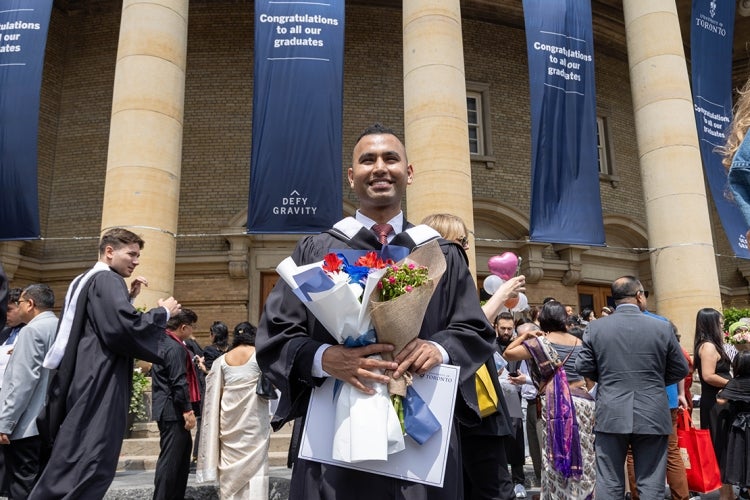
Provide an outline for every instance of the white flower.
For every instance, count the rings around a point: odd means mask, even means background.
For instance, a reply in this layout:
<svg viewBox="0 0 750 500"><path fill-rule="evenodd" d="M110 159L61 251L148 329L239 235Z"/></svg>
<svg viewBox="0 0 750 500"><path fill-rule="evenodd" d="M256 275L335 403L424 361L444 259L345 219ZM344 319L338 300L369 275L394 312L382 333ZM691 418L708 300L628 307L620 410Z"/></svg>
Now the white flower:
<svg viewBox="0 0 750 500"><path fill-rule="evenodd" d="M343 283L348 283L349 279L349 275L342 271L337 271L333 272L327 272L326 274L330 277L334 284Z"/></svg>

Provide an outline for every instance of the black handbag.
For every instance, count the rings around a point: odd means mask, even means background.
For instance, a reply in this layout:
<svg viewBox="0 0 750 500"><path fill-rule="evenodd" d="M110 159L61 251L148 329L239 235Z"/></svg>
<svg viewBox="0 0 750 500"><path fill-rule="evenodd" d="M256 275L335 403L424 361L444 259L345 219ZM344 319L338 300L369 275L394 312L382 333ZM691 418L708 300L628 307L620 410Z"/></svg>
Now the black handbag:
<svg viewBox="0 0 750 500"><path fill-rule="evenodd" d="M261 398L267 400L273 400L278 398L278 395L273 385L269 379L265 375L261 373L258 379L256 387L256 394Z"/></svg>

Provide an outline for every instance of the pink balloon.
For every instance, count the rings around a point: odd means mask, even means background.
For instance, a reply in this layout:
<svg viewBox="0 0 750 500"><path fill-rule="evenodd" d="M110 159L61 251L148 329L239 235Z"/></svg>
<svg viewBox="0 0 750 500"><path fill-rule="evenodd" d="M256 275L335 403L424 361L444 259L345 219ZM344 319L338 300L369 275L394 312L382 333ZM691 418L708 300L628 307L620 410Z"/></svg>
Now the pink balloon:
<svg viewBox="0 0 750 500"><path fill-rule="evenodd" d="M505 252L503 254L491 257L488 261L488 268L491 273L505 280L509 279L515 275L518 267L518 258L513 252Z"/></svg>

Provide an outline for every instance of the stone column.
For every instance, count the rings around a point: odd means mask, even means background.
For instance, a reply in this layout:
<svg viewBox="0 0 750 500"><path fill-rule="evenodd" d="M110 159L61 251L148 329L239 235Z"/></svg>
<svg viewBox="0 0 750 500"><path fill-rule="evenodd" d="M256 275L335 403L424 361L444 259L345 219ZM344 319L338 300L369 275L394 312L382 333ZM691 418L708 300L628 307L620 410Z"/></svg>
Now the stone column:
<svg viewBox="0 0 750 500"><path fill-rule="evenodd" d="M649 247L656 249L650 254L656 300L650 299L650 308L673 321L681 333L683 345L690 347L693 343L696 312L703 307L721 308L721 300L708 206L690 87L675 0L624 0L623 4L636 130L648 227Z"/></svg>
<svg viewBox="0 0 750 500"><path fill-rule="evenodd" d="M407 214L410 221L417 223L428 214L449 212L462 218L470 230L474 229L471 173L460 6L459 0L411 0L403 2L404 115L405 139L409 161L414 165L415 179L407 194ZM470 266L474 274L476 269L473 237L470 233Z"/></svg>
<svg viewBox="0 0 750 500"><path fill-rule="evenodd" d="M116 66L107 167L101 227L103 231L112 227L125 227L142 236L146 243L139 266L133 274L145 276L150 283L136 300L136 306L154 306L157 299L171 295L173 291L180 182L187 40L188 0L124 0L123 5Z"/></svg>

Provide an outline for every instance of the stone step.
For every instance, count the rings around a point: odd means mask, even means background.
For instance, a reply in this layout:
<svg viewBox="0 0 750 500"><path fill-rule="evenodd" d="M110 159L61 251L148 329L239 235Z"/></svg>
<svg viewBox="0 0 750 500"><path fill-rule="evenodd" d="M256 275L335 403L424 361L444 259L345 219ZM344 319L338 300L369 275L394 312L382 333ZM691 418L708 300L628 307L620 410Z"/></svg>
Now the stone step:
<svg viewBox="0 0 750 500"><path fill-rule="evenodd" d="M159 455L139 456L129 456L121 455L118 460L117 471L136 471L153 470L155 469L158 456Z"/></svg>
<svg viewBox="0 0 750 500"><path fill-rule="evenodd" d="M134 428L130 435L143 436L124 439L118 463L117 471L154 470L160 450L158 427L155 422L134 423ZM269 466L286 467L287 457L293 426L290 422L276 432L272 432L269 447Z"/></svg>
<svg viewBox="0 0 750 500"><path fill-rule="evenodd" d="M147 471L155 469L158 457L158 453L155 455L120 455L118 462L117 471L138 471L145 470ZM269 466L274 467L286 467L288 451L268 452L269 462Z"/></svg>
<svg viewBox="0 0 750 500"><path fill-rule="evenodd" d="M103 500L129 500L134 499L139 500L153 498L154 471L118 471L113 482ZM287 500L289 496L289 483L291 475L291 471L285 467L271 467L269 471L269 500ZM218 484L214 482L197 484L195 474L189 474L185 498L193 498L197 500L219 500Z"/></svg>
<svg viewBox="0 0 750 500"><path fill-rule="evenodd" d="M158 456L160 449L160 441L159 437L150 437L148 438L136 438L123 440L122 447L120 454L122 455L137 456L149 456L153 455Z"/></svg>
<svg viewBox="0 0 750 500"><path fill-rule="evenodd" d="M284 451L272 452L269 451L268 456L269 466L274 467L286 467L287 463L288 451Z"/></svg>
<svg viewBox="0 0 750 500"><path fill-rule="evenodd" d="M291 423L286 424L278 431L271 433L269 448L269 452L282 452L287 453L292 434L293 424Z"/></svg>
<svg viewBox="0 0 750 500"><path fill-rule="evenodd" d="M132 424L130 432L129 439L140 438L144 438L159 437L159 433L158 426L157 422L153 421L147 422L139 422Z"/></svg>

